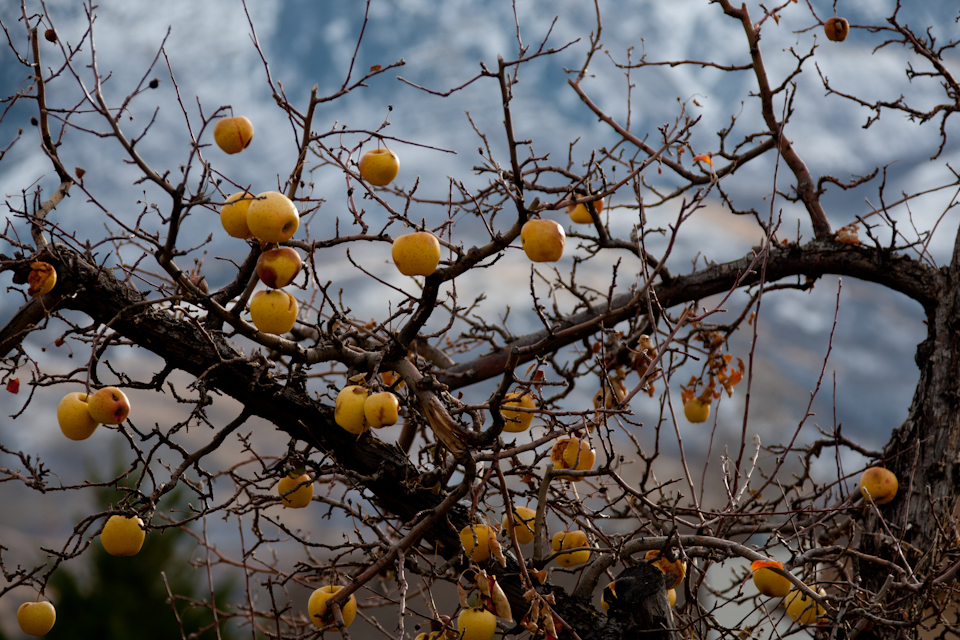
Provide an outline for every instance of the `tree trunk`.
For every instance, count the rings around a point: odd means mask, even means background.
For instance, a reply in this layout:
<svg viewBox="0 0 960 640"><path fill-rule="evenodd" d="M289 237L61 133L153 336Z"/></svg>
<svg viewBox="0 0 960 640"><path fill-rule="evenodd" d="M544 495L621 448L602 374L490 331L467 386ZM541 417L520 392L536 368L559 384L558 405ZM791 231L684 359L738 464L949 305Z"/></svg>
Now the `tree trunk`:
<svg viewBox="0 0 960 640"><path fill-rule="evenodd" d="M957 534L955 513L960 476L960 295L960 239L959 235L951 265L939 271L938 303L927 310L928 337L918 348L916 358L920 375L908 418L893 434L884 451L886 467L895 473L899 481L898 495L891 504L875 507L867 506L861 550L890 561L905 569L905 574L896 574L877 564L860 563L860 571L864 586L884 609L898 609L906 612L905 618L874 625L869 634L876 637L919 637L918 623L932 624L932 620L925 620L924 610L931 607L936 589L925 588L917 592L913 587L936 585L938 577L956 563ZM892 577L885 594L875 596Z"/></svg>

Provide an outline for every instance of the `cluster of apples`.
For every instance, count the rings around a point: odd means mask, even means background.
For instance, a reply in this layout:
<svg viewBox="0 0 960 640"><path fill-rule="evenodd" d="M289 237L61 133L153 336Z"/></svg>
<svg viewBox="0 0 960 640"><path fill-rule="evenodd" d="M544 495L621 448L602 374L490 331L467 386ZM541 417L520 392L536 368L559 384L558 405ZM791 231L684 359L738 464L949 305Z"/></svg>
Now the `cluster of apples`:
<svg viewBox="0 0 960 640"><path fill-rule="evenodd" d="M554 558L560 566L567 568L584 564L588 561L591 554L589 541L586 534L579 530L563 530L555 533L551 539L552 552L560 554ZM478 524L465 527L460 531L460 539L465 555L474 562L481 563L486 561L500 546L497 529L487 524ZM515 507L511 518L506 512L503 517L501 529L511 536L519 544L527 544L533 541L537 530L535 510L528 507Z"/></svg>
<svg viewBox="0 0 960 640"><path fill-rule="evenodd" d="M239 192L229 196L222 207L220 214L222 226L230 236L242 239L256 238L264 245L277 245L291 239L299 228L299 212L291 200L284 194L274 191L269 191L253 196L246 192ZM291 330L300 311L295 297L282 289L293 282L302 269L302 259L294 248L286 246L274 246L261 253L257 263L257 273L259 278L269 289L257 291L250 300L250 311L253 322L260 332L275 334L282 334Z"/></svg>
<svg viewBox="0 0 960 640"><path fill-rule="evenodd" d="M255 238L263 245L278 245L290 240L299 228L299 212L291 200L284 194L274 191L263 192L255 196L245 191L230 195L221 208L220 217L223 228L230 236L245 240ZM302 269L302 260L298 252L291 247L276 246L263 251L257 262L258 277L270 289L258 291L251 297L250 312L254 325L263 333L282 334L292 330L299 312L299 305L291 294L281 290L292 282ZM248 118L241 116L220 119L214 127L214 138L218 146L228 154L239 153L249 145L253 137L253 126Z"/></svg>
<svg viewBox="0 0 960 640"><path fill-rule="evenodd" d="M118 387L103 387L91 394L76 392L70 393L63 397L57 408L58 423L63 434L71 440L80 441L90 437L99 424L120 424L128 417L131 406L127 396Z"/></svg>
<svg viewBox="0 0 960 640"><path fill-rule="evenodd" d="M824 607L809 596L794 588L790 580L783 574L784 570L782 563L774 560L756 560L751 565L753 582L760 593L768 597L783 597L783 604L789 616L800 625L811 625L826 614ZM885 468L872 467L865 470L859 479L859 487L863 498L877 505L887 504L895 498L898 490L898 480L895 474ZM822 588L817 591L822 596L826 596L825 592Z"/></svg>
<svg viewBox="0 0 960 640"><path fill-rule="evenodd" d="M359 436L370 428L381 428L396 424L399 418L399 401L396 395L388 391L377 392L371 394L367 388L361 385L348 385L339 392L335 405L335 420L337 424L348 432Z"/></svg>

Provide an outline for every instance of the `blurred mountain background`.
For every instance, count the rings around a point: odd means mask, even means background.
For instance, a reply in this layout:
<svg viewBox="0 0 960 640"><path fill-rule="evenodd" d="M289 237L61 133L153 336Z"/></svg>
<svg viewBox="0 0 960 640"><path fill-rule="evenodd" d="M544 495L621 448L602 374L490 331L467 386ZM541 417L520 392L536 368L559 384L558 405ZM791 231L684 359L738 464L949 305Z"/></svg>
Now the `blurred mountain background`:
<svg viewBox="0 0 960 640"><path fill-rule="evenodd" d="M314 130L375 129L389 119L385 134L418 144L392 144L401 159L400 183L408 187L419 181L419 196L445 199L452 176L473 187L489 179L477 173L479 139L467 119L467 113L507 165L498 86L486 78L441 99L398 79L441 92L463 84L487 66L518 56L517 21L524 45L565 49L522 66L512 108L518 138L533 140L533 149L556 164L584 163L593 149L615 145L618 137L586 108L566 83L568 69L579 69L597 23L593 3L576 0L530 0L514 5L506 0L374 0L353 70L349 67L364 18L364 3L329 0L261 0L246 3L273 78L295 105L305 105L315 83L321 96L339 91L350 71L355 81L374 65L406 64L319 108ZM810 293L786 291L764 296L757 329L747 433L769 444L789 438L804 419L812 391L823 381L803 428L801 442L841 427L844 435L876 451L906 416L918 375L913 352L925 333L920 305L879 286L849 279L823 278ZM102 1L97 6L96 47L107 96L118 102L145 76L161 83L133 101L123 125L136 132L155 118L138 150L159 171L177 172L190 154L183 109L194 126L224 104L255 122L256 135L249 149L237 157L206 151L218 171L256 192L276 188L296 162L294 132L272 98L243 7L237 0ZM799 76L789 135L814 175L832 174L842 181L886 166L889 198L933 187L944 181L945 163L928 163L938 144L936 124L919 126L890 114L865 130L867 112L826 94L812 61ZM685 59L742 64L747 61L742 29L715 5L693 0L601 0L602 41L609 56L595 56L584 88L613 118L626 123L627 77L612 61L662 60ZM839 89L867 100L894 99L903 93L919 104L936 102L941 88L907 80L902 48L875 49L880 37L855 29L843 45L825 41L804 6L794 5L763 29L768 72L779 82L796 66L790 47L801 55L817 42L816 65ZM680 101L702 118L691 141L697 153L716 149L716 133L737 116L746 132L758 118L752 75L691 66L633 70L631 129L642 137L676 118ZM81 481L93 467L111 461L134 462L114 432L101 427L88 442L67 442L57 427L54 408L67 387L38 388L26 413L13 420L26 399L32 364L23 365L19 396L0 391L0 444L42 460L64 487ZM0 484L0 535L6 566L30 565L44 556L41 547L60 548L78 520L101 506L96 492L35 492L11 482ZM85 168L85 185L111 213L123 217L166 207L163 197L122 160L119 145L69 129L61 146L67 165ZM762 240L756 226L712 203L687 222L667 265L675 272L743 256ZM0 187L7 201L23 201L38 186L50 193L57 179L38 145L31 100L20 100L6 116L0 129L0 147L6 147L22 127L24 136L0 162ZM467 300L486 288L491 295L480 311L497 318L510 304L509 329L517 335L538 328L529 310L528 265L517 248L491 269L457 279L458 292ZM771 203L773 155L723 183L740 206L781 218L779 238L810 240L812 232L801 208L780 198ZM320 280L332 280L359 318L383 318L400 297L368 279L339 249L323 253ZM725 446L737 447L744 424L744 382L732 399L720 401L714 437L709 425L680 424L687 454L701 467L709 447L714 472ZM214 256L242 257L243 243L220 234L214 209L187 220L183 237L214 235L201 266L212 290L230 281L233 264ZM309 222L314 235L349 232L345 180L333 169L307 176L324 207ZM105 213L76 189L56 210L57 221L84 241L103 238ZM880 203L877 179L852 193L829 187L823 202L834 229L854 221ZM24 345L42 370L66 373L85 364L88 354L54 346L55 328L33 333ZM934 226L953 196L934 193L897 212L907 239ZM187 409L160 395L133 392L134 418L139 423L164 425L185 418ZM948 3L911 3L903 22L931 24L937 35L957 36L956 9ZM88 25L83 6L73 0L47 0L61 42L78 43ZM410 282L394 272L387 246L351 250L364 267L396 286L410 290ZM5 45L0 51L0 80L4 97L28 86L27 70ZM895 2L839 3L837 8L853 25L885 20ZM113 365L144 380L161 367L159 359L139 349L113 358ZM949 260L957 221L948 212L925 249L940 264ZM608 203L612 230L625 234L638 221L627 189ZM0 274L0 323L9 320L24 299L8 272ZM288 444L265 422L251 421L252 441L268 453L281 455ZM22 55L27 51L20 6L0 4L0 17ZM332 526L317 513L284 514L292 525L323 535ZM51 85L51 103L76 105L82 97L70 80ZM211 422L222 425L237 415L238 405L227 399L210 408ZM651 224L665 226L676 220L677 203L646 211ZM748 361L753 329L748 326L731 344L731 354ZM655 402L640 394L631 407L644 423L659 414ZM478 219L458 218L454 239L485 234ZM581 277L606 290L613 257ZM587 407L594 390L585 384L565 401L571 410ZM372 229L386 222L386 214L369 200L363 202ZM59 68L63 61L54 47L43 41L44 68ZM86 581L96 580L102 558L95 556L68 566L88 566ZM176 90L163 60L147 72L162 43L176 80ZM222 462L244 455L238 444L230 444L216 455ZM0 630L11 632L7 597L0 605ZM491 386L465 390L468 401L483 401ZM958 148L951 137L942 158L956 166ZM832 452L819 462L825 475L837 475ZM235 537L236 524L210 523L211 528ZM102 130L95 118L78 116L73 123ZM842 465L856 470L863 459L846 453ZM812 2L823 17L833 12L831 2ZM3 453L0 466L15 469L21 462ZM24 221L11 219L12 228L28 238ZM639 266L625 259L620 274L635 273ZM60 594L81 589L63 579ZM170 378L181 389L190 379L176 374ZM781 166L778 188L791 181ZM76 64L89 63L87 43ZM27 13L39 11L38 2L26 1Z"/></svg>

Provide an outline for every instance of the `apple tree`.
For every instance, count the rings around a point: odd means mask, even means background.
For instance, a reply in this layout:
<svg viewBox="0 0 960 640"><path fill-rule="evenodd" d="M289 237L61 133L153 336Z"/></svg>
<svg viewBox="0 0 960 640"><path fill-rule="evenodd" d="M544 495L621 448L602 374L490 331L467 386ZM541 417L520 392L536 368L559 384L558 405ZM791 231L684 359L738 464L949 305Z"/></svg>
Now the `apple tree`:
<svg viewBox="0 0 960 640"><path fill-rule="evenodd" d="M197 581L228 573L245 591L230 601L169 596L259 638L313 637L322 630L399 638L421 633L483 639L494 634L533 638L739 637L810 633L831 637L956 637L960 466L960 236L951 244L960 179L950 163L960 90L956 76L957 16L894 2L844 18L843 2L679 2L709 47L650 26L625 43L607 34L658 3L580 3L589 21L562 13L529 32L517 2L510 6L512 39L495 59L455 70L457 80L439 85L418 78L445 78L397 57L369 65L367 30L400 9L358 2L355 41L331 91L285 85L260 38L250 6L235 6L260 64L250 90L268 97L277 126L264 128L254 114L182 91L195 68L161 38L135 75L113 74L99 19L115 9L85 3L81 30L61 29L62 9L24 0L3 17L8 72L17 78L4 90L0 151L7 219L0 236L3 289L0 373L13 414L0 431L1 480L39 503L65 493L78 500L107 486L123 495L107 508L65 513L55 544L0 545L5 611L25 600L57 600L50 578L114 535L106 523L123 521L150 538L180 528L197 539ZM812 417L814 399L831 394L828 370L842 316L837 276L863 281L922 306L916 392L903 424L884 425L886 444L877 450ZM762 330L778 297L811 295L817 285L837 292L815 382L771 437L757 435L758 388L764 388ZM418 115L404 98L383 107L376 122L340 105L390 83L437 109L471 92L493 102L495 115L467 112L420 138L394 123ZM38 457L18 428L42 424L44 438L66 438L89 466L113 446L124 462L119 475L76 479L66 460ZM528 92L548 79L604 142L537 127ZM719 262L687 250L707 224L742 229ZM856 138L879 146L869 171L838 173L828 158ZM838 60L882 61L869 91ZM436 176L408 174L404 158L419 155L433 162ZM916 140L909 146L884 139L890 122ZM705 88L681 95L671 85L691 76ZM92 147L103 161L82 167L74 159ZM470 157L463 175L447 175L454 158ZM895 163L909 160L917 165L914 185ZM733 94L719 114L710 94Z"/></svg>

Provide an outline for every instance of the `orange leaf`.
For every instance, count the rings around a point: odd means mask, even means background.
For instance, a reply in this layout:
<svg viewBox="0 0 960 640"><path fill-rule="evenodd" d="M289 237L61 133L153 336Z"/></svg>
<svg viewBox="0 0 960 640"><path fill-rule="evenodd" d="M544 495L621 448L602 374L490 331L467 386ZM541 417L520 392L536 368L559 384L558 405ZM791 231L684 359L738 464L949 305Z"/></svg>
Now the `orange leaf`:
<svg viewBox="0 0 960 640"><path fill-rule="evenodd" d="M710 155L708 154L700 154L693 157L693 161L698 162L702 161L705 162L711 166L714 164Z"/></svg>
<svg viewBox="0 0 960 640"><path fill-rule="evenodd" d="M19 390L20 383L18 378L15 378L8 381L6 388L7 391L13 394L18 394Z"/></svg>

